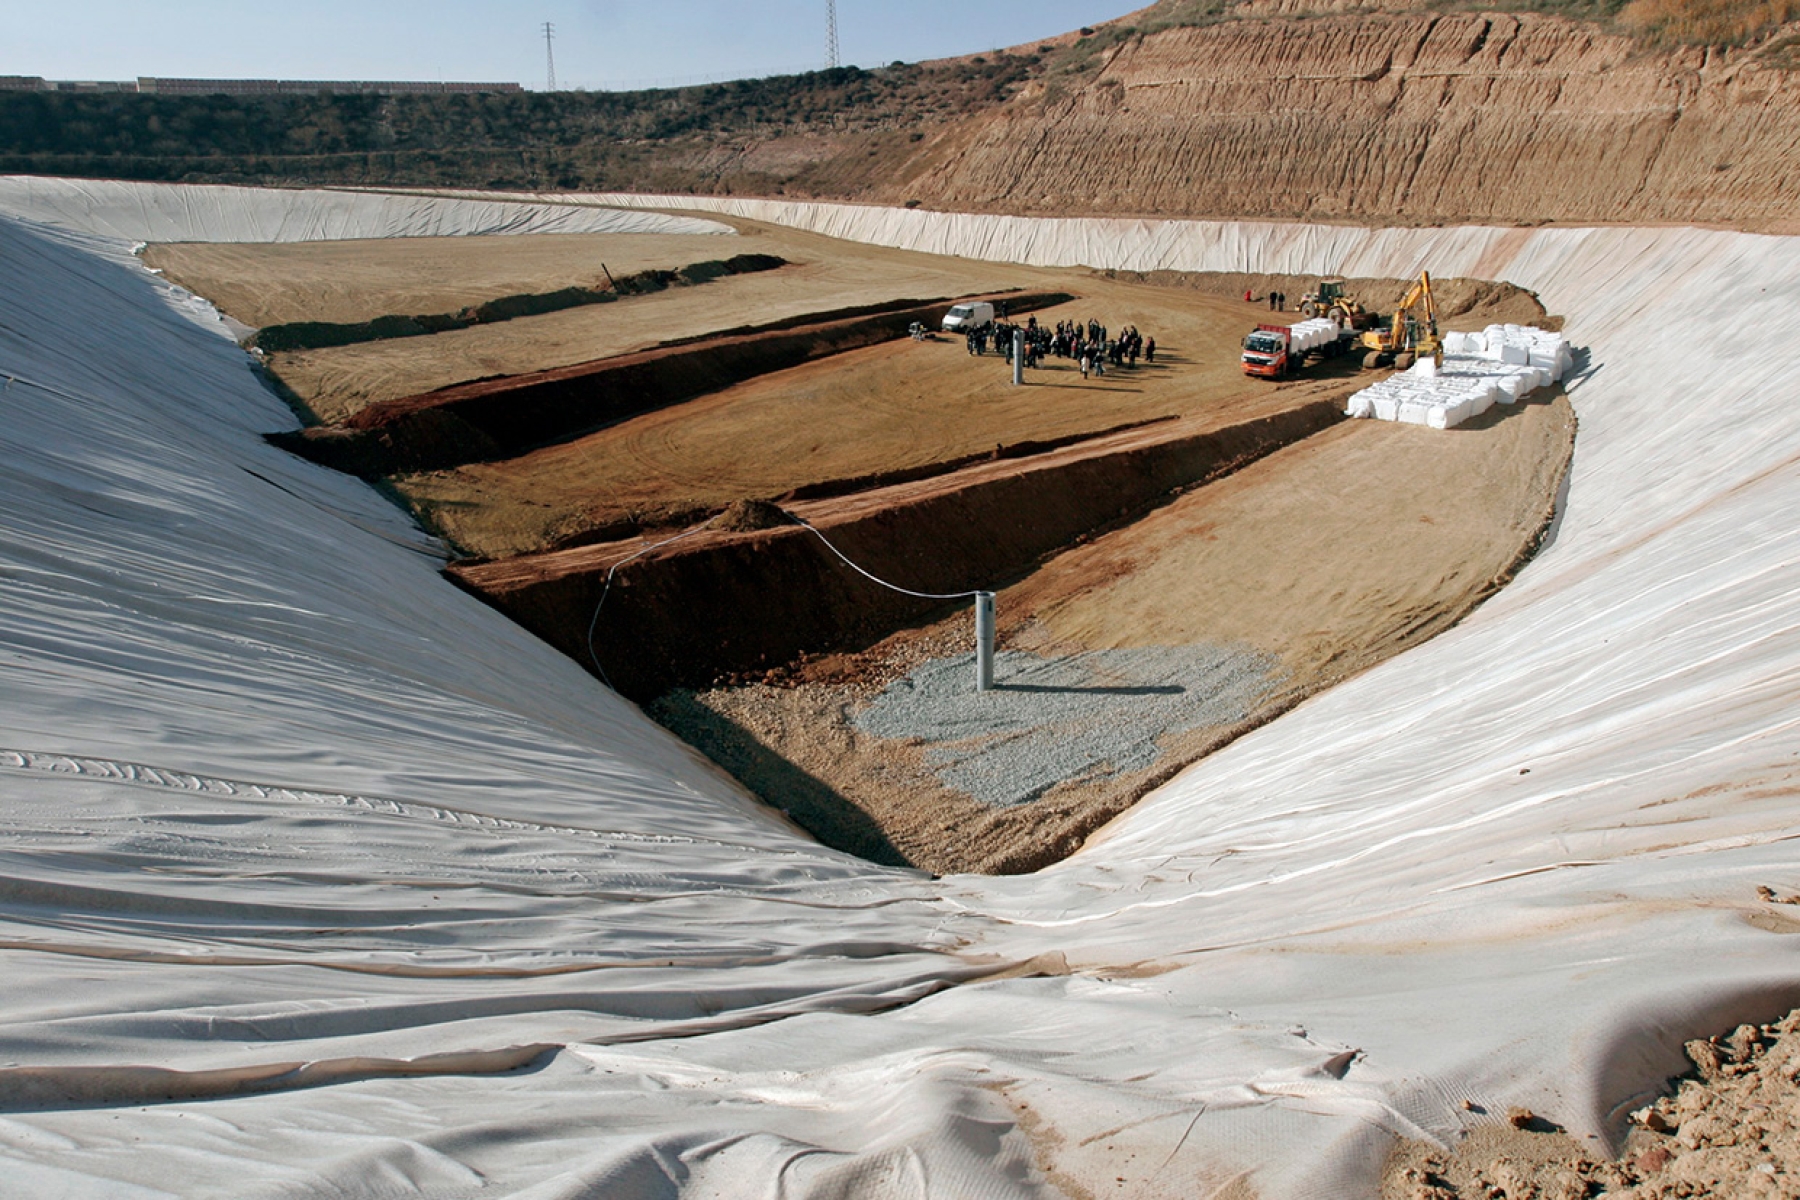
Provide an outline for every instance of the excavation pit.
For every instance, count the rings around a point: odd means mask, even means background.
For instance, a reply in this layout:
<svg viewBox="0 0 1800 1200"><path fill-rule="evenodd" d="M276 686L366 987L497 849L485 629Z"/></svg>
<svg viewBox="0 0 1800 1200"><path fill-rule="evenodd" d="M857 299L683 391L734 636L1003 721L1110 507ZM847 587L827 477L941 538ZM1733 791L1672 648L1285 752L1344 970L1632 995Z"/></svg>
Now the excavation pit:
<svg viewBox="0 0 1800 1200"><path fill-rule="evenodd" d="M1242 291L1303 290L1301 280L1229 276L1131 277L933 259L739 223L749 248L792 265L641 298L395 341L277 354L271 364L315 411L336 413L339 430L300 439L360 441L352 468L379 479L465 554L450 576L565 651L827 843L872 859L945 872L1029 872L1065 855L1174 772L1316 692L1450 626L1506 580L1546 528L1574 432L1566 399L1547 394L1449 433L1342 423L1344 399L1364 381L1345 363L1318 364L1287 384L1245 379L1236 359L1243 332L1271 316ZM1049 359L1016 388L999 358L968 355L960 339L906 339L914 296L1036 296L1038 321L1127 320L1158 339L1157 359L1084 379L1071 360ZM1542 314L1528 293L1474 281L1440 281L1440 292L1468 328ZM1001 686L975 697L970 604L935 596L998 591ZM440 291L406 301L451 307L480 299ZM396 310L377 295L336 320ZM1404 284L1361 281L1374 304ZM889 591L845 564L867 571L924 596ZM461 248L412 249L436 262Z"/></svg>

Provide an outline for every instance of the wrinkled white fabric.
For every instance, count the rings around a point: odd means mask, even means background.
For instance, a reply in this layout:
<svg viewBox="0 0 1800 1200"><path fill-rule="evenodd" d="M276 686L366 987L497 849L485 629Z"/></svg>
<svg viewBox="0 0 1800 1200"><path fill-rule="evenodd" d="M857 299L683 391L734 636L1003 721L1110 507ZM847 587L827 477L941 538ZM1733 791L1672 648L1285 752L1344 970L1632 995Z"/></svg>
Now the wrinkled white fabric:
<svg viewBox="0 0 1800 1200"><path fill-rule="evenodd" d="M877 868L814 845L581 671L441 579L434 546L364 485L274 451L258 435L293 423L196 307L135 264L131 240L255 228L256 192L195 188L176 221L45 220L45 181L1 182L0 325L0 1123L0 1192L23 1195L346 1196L1206 1196L1238 1179L1263 1197L1366 1196L1393 1136L1440 1137L1517 1102L1603 1141L1679 1061L1679 1042L1800 1001L1794 909L1757 900L1757 885L1800 892L1792 779L1800 753L1800 407L1800 241L1687 229L1366 230L1245 223L1047 221L730 201L697 202L869 241L1029 261L1409 277L1418 271L1512 279L1566 316L1580 436L1563 511L1545 549L1514 583L1449 633L1321 696L1189 770L1059 865L1026 878L943 878ZM280 193L287 228L386 237L388 196ZM461 202L413 197L423 229ZM1766 352L1746 359L1729 333L1757 327Z"/></svg>

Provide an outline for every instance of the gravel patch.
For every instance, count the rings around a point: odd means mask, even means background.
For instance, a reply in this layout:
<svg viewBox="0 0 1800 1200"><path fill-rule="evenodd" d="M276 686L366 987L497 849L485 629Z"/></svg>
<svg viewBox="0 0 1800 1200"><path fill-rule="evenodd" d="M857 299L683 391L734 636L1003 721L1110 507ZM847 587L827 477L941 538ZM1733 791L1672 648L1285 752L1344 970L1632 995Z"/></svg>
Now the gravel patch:
<svg viewBox="0 0 1800 1200"><path fill-rule="evenodd" d="M992 807L1011 807L1035 800L1059 783L1105 779L1149 768L1160 756L1159 736L1210 726L1229 726L1243 721L1280 678L1279 660L1245 647L1200 645L1095 651L1050 659L1018 650L996 654L994 690L977 692L972 653L930 660L884 689L854 720L870 736L925 744L924 757L941 783Z"/></svg>

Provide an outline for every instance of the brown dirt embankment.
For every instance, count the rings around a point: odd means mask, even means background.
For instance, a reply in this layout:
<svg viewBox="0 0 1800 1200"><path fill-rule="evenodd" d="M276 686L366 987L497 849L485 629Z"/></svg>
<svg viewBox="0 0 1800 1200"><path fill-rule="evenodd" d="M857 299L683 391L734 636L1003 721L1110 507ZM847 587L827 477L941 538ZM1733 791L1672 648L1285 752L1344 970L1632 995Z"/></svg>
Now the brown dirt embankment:
<svg viewBox="0 0 1800 1200"><path fill-rule="evenodd" d="M917 196L934 207L1231 216L1250 215L1391 223L1592 221L1737 223L1754 228L1796 227L1792 198L1800 188L1800 75L1764 59L1765 50L1649 49L1640 41L1556 16L1418 11L1234 21L1129 39L1097 56L1099 65L1078 84L1046 80L1029 87L996 114L945 138L957 151L938 172L912 182Z"/></svg>
<svg viewBox="0 0 1800 1200"><path fill-rule="evenodd" d="M1800 27L1789 25L1736 48L1663 47L1587 22L1544 13L1440 12L1400 3L1333 13L1327 2L1233 7L1228 18L1151 32L1147 12L1096 27L1093 36L1052 40L1058 52L1006 99L952 120L918 120L919 141L874 134L749 136L738 140L728 163L699 140L659 142L657 168L713 172L702 185L732 191L1012 214L1300 219L1380 224L1704 223L1775 233L1800 232Z"/></svg>
<svg viewBox="0 0 1800 1200"><path fill-rule="evenodd" d="M945 600L908 596L878 586L848 568L808 530L790 527L743 533L705 532L647 554L648 539L449 568L451 577L581 663L599 665L616 690L643 701L676 686L703 686L736 674L784 665L802 653L867 647L902 625L947 607ZM1342 419L1340 397L1303 399L1276 415L1224 427L1206 418L1154 425L1021 461L1001 461L910 484L788 506L866 571L920 593L957 593L1018 579L1044 556L1101 527L1132 517L1187 486L1225 474ZM608 572L620 565L601 609Z"/></svg>
<svg viewBox="0 0 1800 1200"><path fill-rule="evenodd" d="M749 379L903 336L914 321L935 328L944 316L949 300L902 300L873 306L874 312L819 314L805 323L787 321L768 327L566 367L470 383L371 405L337 424L271 435L272 442L331 467L370 478L441 469L517 455L542 445L565 440L602 425L726 388ZM998 295L1017 312L1069 301L1066 292Z"/></svg>

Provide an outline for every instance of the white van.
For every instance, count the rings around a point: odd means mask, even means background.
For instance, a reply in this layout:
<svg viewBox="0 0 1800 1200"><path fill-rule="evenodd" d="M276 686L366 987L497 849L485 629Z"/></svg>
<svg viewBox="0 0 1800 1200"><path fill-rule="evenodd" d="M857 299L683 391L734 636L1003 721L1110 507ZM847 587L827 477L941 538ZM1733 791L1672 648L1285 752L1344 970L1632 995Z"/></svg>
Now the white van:
<svg viewBox="0 0 1800 1200"><path fill-rule="evenodd" d="M992 322L995 316L994 304L987 302L970 302L958 304L950 308L942 322L942 329L947 332L967 332Z"/></svg>

